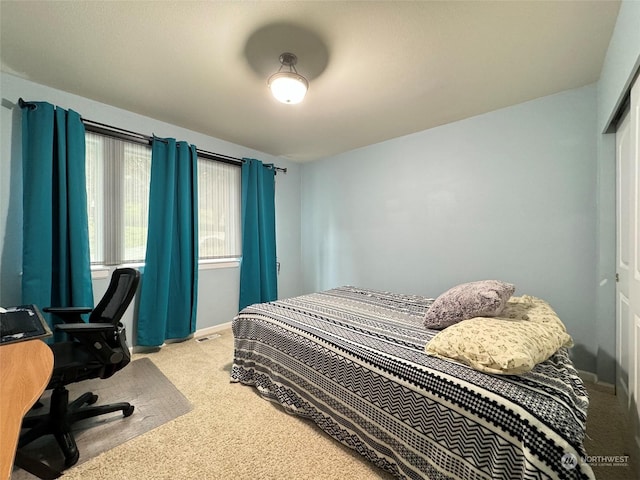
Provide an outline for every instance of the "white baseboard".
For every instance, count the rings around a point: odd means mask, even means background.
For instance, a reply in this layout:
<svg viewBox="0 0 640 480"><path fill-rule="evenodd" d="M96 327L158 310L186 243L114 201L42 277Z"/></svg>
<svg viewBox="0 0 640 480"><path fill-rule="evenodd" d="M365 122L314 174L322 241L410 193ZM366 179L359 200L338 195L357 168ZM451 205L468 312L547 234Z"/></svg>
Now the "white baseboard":
<svg viewBox="0 0 640 480"><path fill-rule="evenodd" d="M579 370L577 370L579 376L583 381L587 381L593 383L597 383L598 378L596 374L595 373Z"/></svg>
<svg viewBox="0 0 640 480"><path fill-rule="evenodd" d="M208 327L201 329L196 330L193 336L197 338L201 337L220 332L220 331L228 329L232 327L232 321L225 323Z"/></svg>
<svg viewBox="0 0 640 480"><path fill-rule="evenodd" d="M598 385L600 388L600 390L615 395L616 391L615 386L609 383L599 381L598 377L595 373L579 370L577 370L580 378L584 381Z"/></svg>
<svg viewBox="0 0 640 480"><path fill-rule="evenodd" d="M171 339L167 340L162 344L164 345L172 343L177 343L191 339L195 339L218 333L219 332L231 328L233 322L228 322L196 330L196 332L188 337L183 339ZM159 350L162 346L151 347L141 346L134 346L129 349L131 353L151 353Z"/></svg>

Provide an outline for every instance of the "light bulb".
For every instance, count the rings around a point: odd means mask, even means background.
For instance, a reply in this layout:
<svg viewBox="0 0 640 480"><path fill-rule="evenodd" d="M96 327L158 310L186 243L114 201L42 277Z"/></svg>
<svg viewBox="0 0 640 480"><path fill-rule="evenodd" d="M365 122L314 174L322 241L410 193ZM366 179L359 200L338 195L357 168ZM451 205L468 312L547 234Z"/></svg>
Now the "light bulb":
<svg viewBox="0 0 640 480"><path fill-rule="evenodd" d="M270 76L268 84L274 97L279 101L286 104L296 104L301 102L304 98L306 94L308 86L307 80L302 76L293 72L280 72Z"/></svg>

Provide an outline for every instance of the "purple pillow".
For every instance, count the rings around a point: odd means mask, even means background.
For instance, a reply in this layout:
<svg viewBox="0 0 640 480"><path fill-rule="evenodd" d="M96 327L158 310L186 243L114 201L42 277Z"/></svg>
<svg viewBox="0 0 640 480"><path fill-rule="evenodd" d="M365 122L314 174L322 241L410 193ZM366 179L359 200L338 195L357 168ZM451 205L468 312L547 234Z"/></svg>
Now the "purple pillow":
<svg viewBox="0 0 640 480"><path fill-rule="evenodd" d="M516 290L514 285L496 280L484 280L457 285L437 297L425 315L424 324L427 328L440 330L466 319L481 316L498 316L504 309L508 300Z"/></svg>

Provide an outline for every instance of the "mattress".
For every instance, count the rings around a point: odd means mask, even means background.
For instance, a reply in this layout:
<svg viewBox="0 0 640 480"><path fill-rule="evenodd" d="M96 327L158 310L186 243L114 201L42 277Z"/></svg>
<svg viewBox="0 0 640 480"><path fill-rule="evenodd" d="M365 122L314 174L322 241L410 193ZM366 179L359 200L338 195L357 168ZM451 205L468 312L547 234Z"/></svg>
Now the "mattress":
<svg viewBox="0 0 640 480"><path fill-rule="evenodd" d="M532 479L536 478L593 479L593 472L586 462L583 444L588 403L587 392L564 347L530 371L519 375L494 375L481 372L454 361L430 356L425 353L425 346L437 332L423 327L423 317L433 300L426 297L385 292L347 286L322 292L246 307L233 320L235 351L230 380L255 387L265 398L278 403L287 411L313 420L326 433L356 451L382 469L400 478L423 479Z"/></svg>

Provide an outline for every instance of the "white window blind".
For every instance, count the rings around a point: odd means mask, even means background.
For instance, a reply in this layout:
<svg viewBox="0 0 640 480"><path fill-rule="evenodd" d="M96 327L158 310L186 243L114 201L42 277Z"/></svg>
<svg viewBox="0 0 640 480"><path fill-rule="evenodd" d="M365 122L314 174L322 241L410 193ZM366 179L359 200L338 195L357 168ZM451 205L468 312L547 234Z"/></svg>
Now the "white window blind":
<svg viewBox="0 0 640 480"><path fill-rule="evenodd" d="M199 231L199 254L201 259L210 259L236 257L241 257L241 169L237 166L200 158L198 162Z"/></svg>
<svg viewBox="0 0 640 480"><path fill-rule="evenodd" d="M144 262L148 225L150 173L151 165L151 146L87 131L86 136L86 166L90 248L92 264L109 265ZM241 171L240 167L206 159L198 158L198 169L199 259L238 258L241 254Z"/></svg>
<svg viewBox="0 0 640 480"><path fill-rule="evenodd" d="M149 193L151 158L151 147L108 136L86 132L86 143L87 185L90 247L92 263L111 265L144 261L148 224Z"/></svg>

